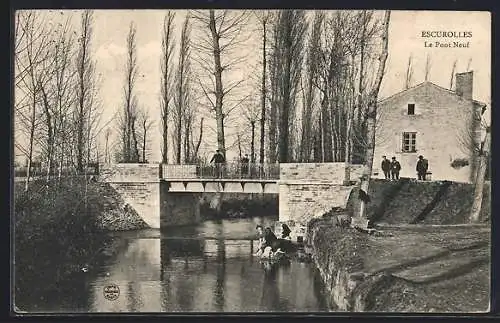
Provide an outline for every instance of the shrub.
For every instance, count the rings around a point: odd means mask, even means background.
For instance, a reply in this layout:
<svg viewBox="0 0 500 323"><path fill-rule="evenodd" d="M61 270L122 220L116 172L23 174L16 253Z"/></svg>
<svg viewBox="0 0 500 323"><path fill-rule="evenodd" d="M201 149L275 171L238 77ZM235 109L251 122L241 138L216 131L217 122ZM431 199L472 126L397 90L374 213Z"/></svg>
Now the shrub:
<svg viewBox="0 0 500 323"><path fill-rule="evenodd" d="M83 263L104 244L104 236L100 234L97 224L98 213L95 207L99 192L95 184L90 183L85 186L85 178L66 178L60 182L54 182L48 183L44 180L36 180L31 183L29 192L15 191L14 218L15 268L16 290L29 290L30 286L36 286L37 281L50 279L55 288L61 279L78 270Z"/></svg>

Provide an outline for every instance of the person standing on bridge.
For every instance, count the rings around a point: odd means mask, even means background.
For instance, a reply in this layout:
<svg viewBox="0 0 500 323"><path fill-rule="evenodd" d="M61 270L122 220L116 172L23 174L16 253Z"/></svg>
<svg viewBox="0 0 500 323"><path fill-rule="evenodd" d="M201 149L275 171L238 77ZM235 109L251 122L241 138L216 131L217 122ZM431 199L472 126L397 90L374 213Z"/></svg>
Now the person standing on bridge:
<svg viewBox="0 0 500 323"><path fill-rule="evenodd" d="M213 161L214 165L215 163L216 177L219 178L223 177L223 167L225 162L225 158L223 154L221 153L219 149L218 148L210 161L211 164Z"/></svg>
<svg viewBox="0 0 500 323"><path fill-rule="evenodd" d="M247 177L249 169L249 161L248 154L244 154L246 155L241 159L241 169L242 175L243 177Z"/></svg>

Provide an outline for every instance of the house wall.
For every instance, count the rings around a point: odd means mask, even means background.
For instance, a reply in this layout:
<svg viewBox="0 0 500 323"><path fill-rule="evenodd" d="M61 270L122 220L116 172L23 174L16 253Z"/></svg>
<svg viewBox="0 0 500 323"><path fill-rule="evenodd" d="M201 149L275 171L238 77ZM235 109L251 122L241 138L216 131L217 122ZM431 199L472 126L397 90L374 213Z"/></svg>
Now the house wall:
<svg viewBox="0 0 500 323"><path fill-rule="evenodd" d="M384 177L380 168L381 156L385 155L390 159L393 155L400 161L402 168L400 177L416 178L416 163L419 155L423 155L429 162L429 169L432 173L432 180L450 180L462 182L470 182L472 170L474 164L470 150L465 142L472 125L472 112L475 107L472 101L464 99L452 92L428 82L383 100L379 105L379 118L377 126L374 168L378 178ZM415 153L402 153L402 132L417 132ZM449 166L455 158L468 158L471 165L457 170ZM415 115L407 115L407 106L410 102L415 104Z"/></svg>

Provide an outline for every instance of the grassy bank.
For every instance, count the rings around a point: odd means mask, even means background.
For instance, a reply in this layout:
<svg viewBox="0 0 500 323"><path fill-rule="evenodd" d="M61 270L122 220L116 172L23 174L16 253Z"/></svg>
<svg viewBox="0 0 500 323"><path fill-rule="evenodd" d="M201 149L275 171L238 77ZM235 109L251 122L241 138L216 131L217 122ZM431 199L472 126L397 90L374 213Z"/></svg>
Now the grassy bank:
<svg viewBox="0 0 500 323"><path fill-rule="evenodd" d="M476 312L487 311L489 302L490 278L490 249L489 238L490 232L488 226L437 227L413 226L386 229L379 235L368 235L349 228L342 229L331 225L331 219L317 220L309 226L309 242L313 248L314 258L327 288L330 302L344 311L432 312Z"/></svg>
<svg viewBox="0 0 500 323"><path fill-rule="evenodd" d="M16 294L16 306L22 309L24 300L29 303L27 299L32 294L36 294L37 285L43 285L44 290L56 290L60 288L59 284L71 275L80 274L83 266L90 265L100 257L100 251L115 242L105 235L106 231L119 223L121 219L128 220L135 215L126 210L126 205L116 195L108 185L94 182L86 182L84 178L66 178L59 182L53 182L48 184L43 180L38 180L31 183L29 191L25 192L18 186L14 193L14 283Z"/></svg>
<svg viewBox="0 0 500 323"><path fill-rule="evenodd" d="M424 182L406 179L396 181L374 180L370 183L369 193L371 200L367 205L367 216L379 230L371 235L349 228L338 228L334 210L328 212L321 218L312 220L308 225L307 236L317 266L328 290L328 301L340 310L351 311L426 312L483 312L488 310L490 283L490 237L491 200L489 183L485 185L481 215L481 224L469 225L469 216L473 200L474 185L442 181ZM354 215L359 212L358 192L355 188L349 199L347 212Z"/></svg>
<svg viewBox="0 0 500 323"><path fill-rule="evenodd" d="M460 183L441 181L429 181L425 182L407 179L402 179L398 181L375 180L370 181L369 193L371 200L367 205L367 216L373 223L396 224L460 224L467 223L473 201L474 184ZM483 206L481 212L482 223L490 223L491 209L490 185L486 183L483 195ZM356 215L359 211L359 202L357 188L349 198L348 207L349 211Z"/></svg>

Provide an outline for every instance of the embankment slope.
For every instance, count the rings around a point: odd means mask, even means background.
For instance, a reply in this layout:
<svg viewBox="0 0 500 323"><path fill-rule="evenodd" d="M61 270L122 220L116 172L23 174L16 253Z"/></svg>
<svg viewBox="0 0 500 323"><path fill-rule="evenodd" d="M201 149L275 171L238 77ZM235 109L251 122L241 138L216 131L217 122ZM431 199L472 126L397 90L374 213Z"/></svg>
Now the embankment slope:
<svg viewBox="0 0 500 323"><path fill-rule="evenodd" d="M324 281L332 307L341 311L398 312L486 312L489 308L490 282L490 188L486 185L483 198L482 223L474 225L467 224L473 196L474 185L448 182L421 182L406 180L395 182L375 180L371 184L369 192L371 199L367 209L368 216L379 230L371 235L349 228L341 228L334 225L334 218L327 213L323 218L309 222L307 240L314 255L314 259ZM357 212L359 207L358 195L355 190L349 200L347 213Z"/></svg>

